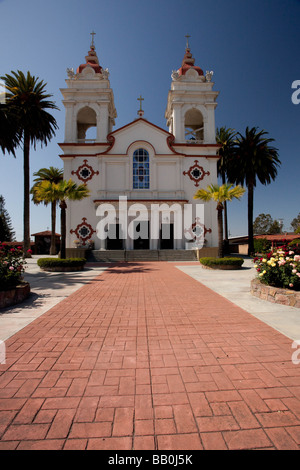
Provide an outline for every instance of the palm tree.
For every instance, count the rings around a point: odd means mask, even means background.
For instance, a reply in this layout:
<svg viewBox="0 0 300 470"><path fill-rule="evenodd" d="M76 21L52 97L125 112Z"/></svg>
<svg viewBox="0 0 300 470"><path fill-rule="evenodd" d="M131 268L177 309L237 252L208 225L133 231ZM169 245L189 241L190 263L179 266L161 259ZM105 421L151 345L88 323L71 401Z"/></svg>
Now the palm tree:
<svg viewBox="0 0 300 470"><path fill-rule="evenodd" d="M0 104L0 147L1 151L5 154L5 150L6 152L11 153L15 156L15 149L19 144L20 140L20 136L16 125L16 121L10 113L8 113L8 109L6 104Z"/></svg>
<svg viewBox="0 0 300 470"><path fill-rule="evenodd" d="M232 157L234 153L235 140L236 132L231 128L222 127L216 129L216 142L221 146L219 150L219 155L220 157L217 164L217 173L221 178L223 185L227 181L227 177L228 163ZM228 247L228 227L227 204L224 200L224 239L225 249L229 248Z"/></svg>
<svg viewBox="0 0 300 470"><path fill-rule="evenodd" d="M58 109L54 103L48 100L52 95L46 94L45 89L46 84L28 72L26 76L20 71L15 72L11 71L12 75L7 74L1 78L4 82L6 90L6 98L8 119L16 124L14 126L18 136L16 144L23 143L24 175L24 205L23 248L25 256L30 246L30 166L29 162L30 146L33 145L35 149L37 142L46 145L55 134L57 128L57 124L55 118L45 110L50 109Z"/></svg>
<svg viewBox="0 0 300 470"><path fill-rule="evenodd" d="M48 181L52 184L57 184L63 180L63 170L51 166L49 169L45 168L41 168L38 172L34 173L35 178L33 187L32 187L30 192L33 196L32 199L37 205L41 202L38 197L40 183L44 181ZM56 255L56 211L57 199L48 200L44 199L43 202L46 206L50 203L51 205L51 236L50 255Z"/></svg>
<svg viewBox="0 0 300 470"><path fill-rule="evenodd" d="M199 199L206 202L213 200L218 204L216 208L218 215L217 214L218 222L218 257L222 258L224 253L223 246L223 217L224 201L230 201L233 199L240 199L246 190L240 186L233 187L233 184L226 183L220 186L218 185L210 185L205 189L199 189L194 196L194 199Z"/></svg>
<svg viewBox="0 0 300 470"><path fill-rule="evenodd" d="M61 223L61 235L60 258L64 259L66 256L66 211L67 207L66 200L81 200L84 198L89 196L90 192L84 184L78 185L71 179L67 180L69 181L63 180L56 184L46 180L41 182L39 185L38 193L35 194L36 198L38 202L55 200L59 201L59 206L61 210L61 215L60 219Z"/></svg>
<svg viewBox="0 0 300 470"><path fill-rule="evenodd" d="M258 132L256 127L249 129L247 126L244 137L239 132L237 137L234 157L230 161L228 167L227 176L230 181L235 184L239 184L247 187L248 191L248 253L249 257L254 252L253 231L253 207L254 189L256 186L257 179L264 185L269 184L277 177L277 168L281 163L278 157L278 150L270 145L275 139L265 137L268 133L263 130Z"/></svg>

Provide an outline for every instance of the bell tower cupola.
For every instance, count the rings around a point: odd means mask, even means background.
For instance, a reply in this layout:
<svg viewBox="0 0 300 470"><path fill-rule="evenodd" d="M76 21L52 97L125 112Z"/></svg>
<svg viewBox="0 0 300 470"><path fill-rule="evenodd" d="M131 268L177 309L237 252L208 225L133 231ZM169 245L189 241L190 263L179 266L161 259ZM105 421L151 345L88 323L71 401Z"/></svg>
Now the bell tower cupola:
<svg viewBox="0 0 300 470"><path fill-rule="evenodd" d="M83 64L79 65L75 73L73 69L67 69L68 78L66 80L67 88L61 89L63 97L63 103L65 107L65 143L77 143L106 142L108 134L112 131L117 114L115 109L113 92L110 86L108 69L103 69L99 62L95 48L94 39L95 34L93 31L90 48Z"/></svg>
<svg viewBox="0 0 300 470"><path fill-rule="evenodd" d="M207 71L205 75L200 67L195 65L195 59L193 58L189 44L189 35L186 35L187 40L185 52L181 66L178 70L172 72L172 77L171 88L168 95L168 101L165 116L170 133L174 135L176 143L205 144L215 144L215 109L217 105L216 100L218 92L213 91L212 72Z"/></svg>

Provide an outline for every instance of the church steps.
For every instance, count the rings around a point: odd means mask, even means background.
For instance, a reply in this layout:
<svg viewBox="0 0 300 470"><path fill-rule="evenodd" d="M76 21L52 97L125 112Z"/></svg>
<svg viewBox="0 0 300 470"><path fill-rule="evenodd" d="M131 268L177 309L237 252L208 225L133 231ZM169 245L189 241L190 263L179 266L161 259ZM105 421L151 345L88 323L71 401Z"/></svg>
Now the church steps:
<svg viewBox="0 0 300 470"><path fill-rule="evenodd" d="M92 250L87 261L90 262L120 262L125 261L129 262L134 261L197 261L197 258L195 250Z"/></svg>

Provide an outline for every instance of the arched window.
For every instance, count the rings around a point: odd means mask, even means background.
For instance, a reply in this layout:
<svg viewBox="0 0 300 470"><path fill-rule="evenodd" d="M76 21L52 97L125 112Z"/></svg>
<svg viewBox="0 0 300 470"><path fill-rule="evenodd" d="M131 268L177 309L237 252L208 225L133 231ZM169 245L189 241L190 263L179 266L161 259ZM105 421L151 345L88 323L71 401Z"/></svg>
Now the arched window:
<svg viewBox="0 0 300 470"><path fill-rule="evenodd" d="M133 189L149 189L149 182L150 184L149 177L149 153L144 149L140 148L134 152L133 157Z"/></svg>

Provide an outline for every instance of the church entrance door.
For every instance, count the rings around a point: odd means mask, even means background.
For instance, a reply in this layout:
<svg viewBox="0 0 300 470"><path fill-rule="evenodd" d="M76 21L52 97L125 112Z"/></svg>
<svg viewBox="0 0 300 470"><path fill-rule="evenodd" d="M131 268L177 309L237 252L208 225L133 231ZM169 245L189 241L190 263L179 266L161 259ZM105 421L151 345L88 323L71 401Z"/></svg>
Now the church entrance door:
<svg viewBox="0 0 300 470"><path fill-rule="evenodd" d="M124 240L120 238L120 233L121 227L120 229L120 224L114 224L109 226L109 231L107 239L107 250L122 250L123 248L123 242ZM111 234L111 239L109 236L110 232Z"/></svg>
<svg viewBox="0 0 300 470"><path fill-rule="evenodd" d="M140 236L136 239L134 241L134 248L135 250L142 249L147 250L150 248L149 231L149 221L142 221L140 222L135 222L135 231L140 233L142 234L144 238L140 237ZM147 238L144 237L147 235Z"/></svg>
<svg viewBox="0 0 300 470"><path fill-rule="evenodd" d="M166 249L174 249L174 225L172 224L163 224L161 225L160 236L160 248L161 250Z"/></svg>

